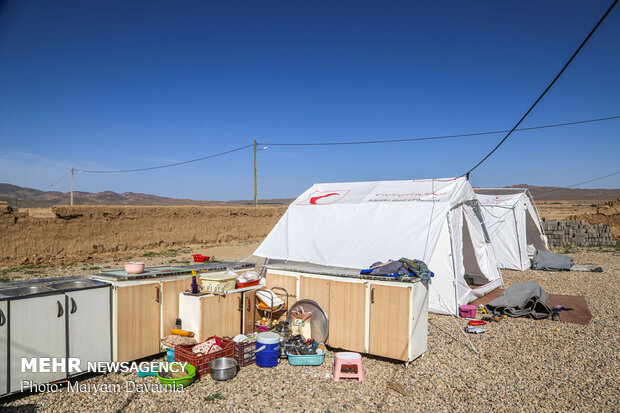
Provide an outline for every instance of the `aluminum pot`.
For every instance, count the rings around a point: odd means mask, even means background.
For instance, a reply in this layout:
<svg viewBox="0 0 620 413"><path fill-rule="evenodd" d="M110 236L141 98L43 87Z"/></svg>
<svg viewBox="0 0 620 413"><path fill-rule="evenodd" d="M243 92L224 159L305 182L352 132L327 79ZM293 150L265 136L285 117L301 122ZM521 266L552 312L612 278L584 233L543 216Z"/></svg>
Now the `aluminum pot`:
<svg viewBox="0 0 620 413"><path fill-rule="evenodd" d="M231 379L236 376L237 372L237 362L234 358L224 357L215 359L209 362L210 373L211 377L215 380L221 381L225 381Z"/></svg>

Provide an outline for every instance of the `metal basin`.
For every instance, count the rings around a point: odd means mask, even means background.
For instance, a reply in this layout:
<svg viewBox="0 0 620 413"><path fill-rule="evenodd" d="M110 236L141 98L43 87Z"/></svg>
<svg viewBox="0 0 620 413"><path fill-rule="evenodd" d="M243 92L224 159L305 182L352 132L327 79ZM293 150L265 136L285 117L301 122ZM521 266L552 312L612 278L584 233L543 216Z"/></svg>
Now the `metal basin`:
<svg viewBox="0 0 620 413"><path fill-rule="evenodd" d="M237 361L232 358L225 357L221 358L215 359L209 362L210 373L211 377L215 380L221 381L225 381L233 378L237 373Z"/></svg>
<svg viewBox="0 0 620 413"><path fill-rule="evenodd" d="M26 287L21 287L3 290L0 290L0 295L11 297L16 297L36 294L55 291L51 289L43 286L24 286Z"/></svg>
<svg viewBox="0 0 620 413"><path fill-rule="evenodd" d="M57 290L61 290L80 289L87 288L95 286L100 285L99 283L89 280L74 280L72 281L61 281L52 283L48 285L51 288Z"/></svg>

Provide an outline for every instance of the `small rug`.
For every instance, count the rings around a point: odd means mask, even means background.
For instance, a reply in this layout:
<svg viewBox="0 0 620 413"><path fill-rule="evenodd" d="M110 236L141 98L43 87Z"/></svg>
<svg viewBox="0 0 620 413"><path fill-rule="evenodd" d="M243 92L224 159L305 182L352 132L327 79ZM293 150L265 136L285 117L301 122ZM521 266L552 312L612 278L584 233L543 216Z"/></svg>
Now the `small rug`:
<svg viewBox="0 0 620 413"><path fill-rule="evenodd" d="M547 304L552 310L555 305L560 305L567 308L571 308L574 310L568 311L560 311L560 321L570 323L585 325L589 323L592 318L592 315L588 307L584 296L577 296L554 294L548 294ZM485 296L474 301L469 304L477 306L481 303L485 305L501 295L505 289L498 288Z"/></svg>

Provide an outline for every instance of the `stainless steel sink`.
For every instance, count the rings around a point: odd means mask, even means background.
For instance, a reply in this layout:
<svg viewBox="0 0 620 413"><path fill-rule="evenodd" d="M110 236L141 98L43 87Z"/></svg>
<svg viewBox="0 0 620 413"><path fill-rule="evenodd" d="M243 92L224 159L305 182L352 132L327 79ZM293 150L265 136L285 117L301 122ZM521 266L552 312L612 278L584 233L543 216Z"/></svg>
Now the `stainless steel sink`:
<svg viewBox="0 0 620 413"><path fill-rule="evenodd" d="M60 281L49 284L48 283L48 287L57 290L81 289L101 285L101 284L95 281L82 279L81 280L65 281Z"/></svg>
<svg viewBox="0 0 620 413"><path fill-rule="evenodd" d="M11 297L25 296L30 295L54 291L53 289L42 286L23 286L25 287L11 288L13 289L0 290L0 295Z"/></svg>

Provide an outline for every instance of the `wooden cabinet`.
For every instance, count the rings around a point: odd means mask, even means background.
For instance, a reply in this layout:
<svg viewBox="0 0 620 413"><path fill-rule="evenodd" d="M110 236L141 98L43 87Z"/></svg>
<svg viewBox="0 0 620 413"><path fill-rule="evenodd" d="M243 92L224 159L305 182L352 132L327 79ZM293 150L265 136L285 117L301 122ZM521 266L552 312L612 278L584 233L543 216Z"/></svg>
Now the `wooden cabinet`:
<svg viewBox="0 0 620 413"><path fill-rule="evenodd" d="M218 295L214 295L202 297L200 301L201 302L200 309L201 315L199 341L203 341L212 336L217 336L221 337L226 336L232 338L241 331L241 321L243 306L241 293L233 293L235 294Z"/></svg>
<svg viewBox="0 0 620 413"><path fill-rule="evenodd" d="M194 332L196 340L201 343L211 336L225 336L233 338L244 331L249 332L253 331L255 289L241 292L231 292L221 295L208 294L195 296L181 293L179 297L179 316L182 321L184 329Z"/></svg>
<svg viewBox="0 0 620 413"><path fill-rule="evenodd" d="M407 360L409 353L409 336L411 291L410 287L381 285L370 283L370 312L369 335L369 353L394 359Z"/></svg>
<svg viewBox="0 0 620 413"><path fill-rule="evenodd" d="M160 309L161 287L159 282L116 287L115 323L116 327L116 344L115 361L130 361L160 353Z"/></svg>
<svg viewBox="0 0 620 413"><path fill-rule="evenodd" d="M297 277L289 275L281 274L275 274L267 272L266 286L268 290L274 287L280 287L286 289L289 296L290 304L294 303L297 299Z"/></svg>
<svg viewBox="0 0 620 413"><path fill-rule="evenodd" d="M267 286L289 286L300 299L310 299L316 301L328 315L329 323L329 336L326 344L331 347L372 354L408 362L422 355L427 349L428 307L428 287L421 282L407 283L401 282L365 280L354 277L357 270L348 270L346 276L334 276L332 267L325 273L316 272L310 273L293 271L292 266L285 268L267 268ZM297 300L293 299L291 305Z"/></svg>
<svg viewBox="0 0 620 413"><path fill-rule="evenodd" d="M310 299L318 303L323 309L329 317L330 309L330 280L321 278L300 277L300 286L299 299ZM293 305L292 301L289 305Z"/></svg>
<svg viewBox="0 0 620 413"><path fill-rule="evenodd" d="M255 319L258 320L260 316L256 307L256 290L251 290L243 293L243 303L244 307L243 312L243 325L242 334L248 334L254 332L254 323Z"/></svg>
<svg viewBox="0 0 620 413"><path fill-rule="evenodd" d="M179 293L190 290L192 279L188 278L161 282L161 305L162 309L161 320L162 329L161 334L162 338L170 334L169 331L175 327L177 318L179 318Z"/></svg>
<svg viewBox="0 0 620 413"><path fill-rule="evenodd" d="M360 352L366 352L365 340L366 324L366 284L357 282L359 283L332 280L330 283L330 314L333 314L329 319L329 333L328 344L333 347L345 349Z"/></svg>

